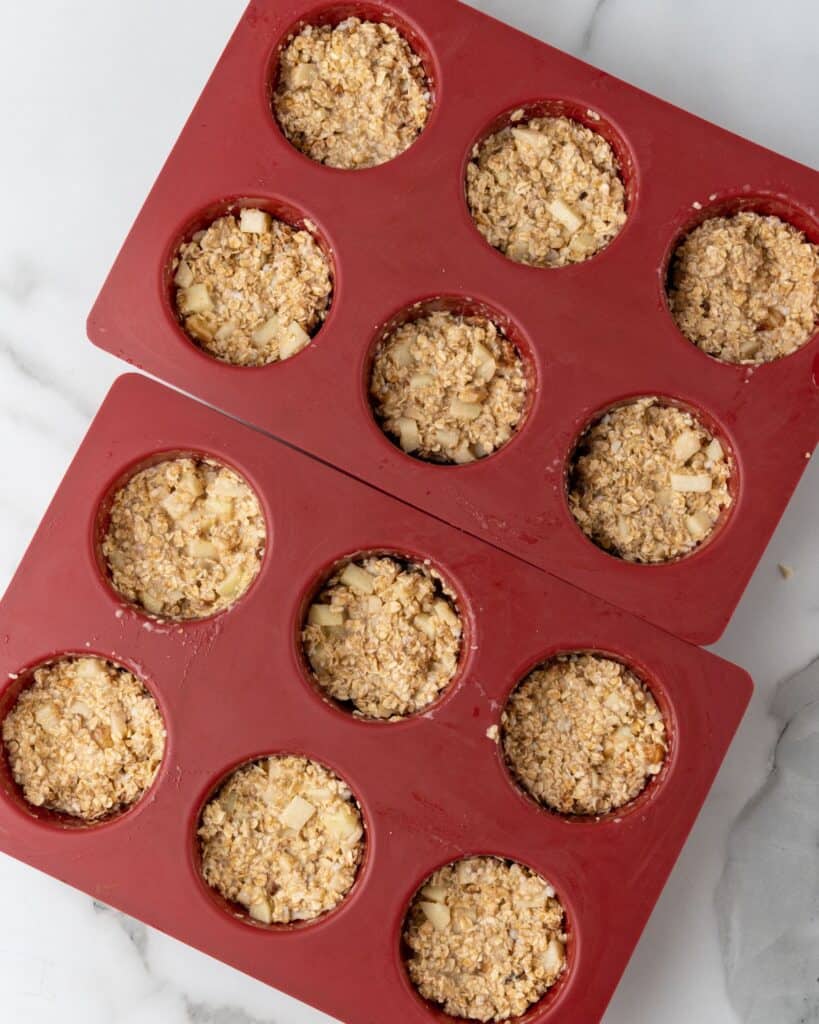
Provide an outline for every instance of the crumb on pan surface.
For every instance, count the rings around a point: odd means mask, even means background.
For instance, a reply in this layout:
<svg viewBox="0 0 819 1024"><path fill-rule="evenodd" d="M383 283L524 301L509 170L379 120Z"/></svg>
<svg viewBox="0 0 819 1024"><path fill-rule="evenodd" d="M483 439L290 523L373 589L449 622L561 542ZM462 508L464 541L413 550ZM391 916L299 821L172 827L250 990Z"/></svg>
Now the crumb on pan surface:
<svg viewBox="0 0 819 1024"><path fill-rule="evenodd" d="M278 82L273 99L274 112L286 137L297 148L312 159L336 168L354 169L377 166L405 152L426 125L431 105L431 94L421 59L393 26L350 17L336 26L307 26L290 40L281 53Z"/></svg>
<svg viewBox="0 0 819 1024"><path fill-rule="evenodd" d="M481 1021L502 1021L519 1016L546 994L566 968L565 912L548 881L522 865L492 857L471 857L448 865L435 872L414 897L405 921L403 934L409 976L422 996L455 1017Z"/></svg>
<svg viewBox="0 0 819 1024"><path fill-rule="evenodd" d="M574 457L569 480L569 503L571 512L585 534L599 546L622 559L644 563L660 563L688 554L711 534L722 511L733 503L729 488L731 467L728 455L721 445L690 412L661 402L658 398L644 398L610 410L582 436Z"/></svg>
<svg viewBox="0 0 819 1024"><path fill-rule="evenodd" d="M186 457L166 460L137 473L115 494L102 547L114 588L130 601L159 617L184 620L206 617L230 606L245 592L259 571L266 538L264 518L256 495L236 472L209 460Z"/></svg>
<svg viewBox="0 0 819 1024"><path fill-rule="evenodd" d="M435 701L457 671L463 626L453 598L436 572L424 564L404 562L391 556L370 556L350 562L331 576L310 607L302 636L305 653L318 685L333 699L351 703L356 712L370 718L391 719L416 713Z"/></svg>
<svg viewBox="0 0 819 1024"><path fill-rule="evenodd" d="M152 784L162 760L166 735L161 713L152 695L129 671L106 660L90 657L65 657L35 669L32 683L23 690L3 723L3 740L12 775L30 804L91 822L104 818L133 805Z"/></svg>
<svg viewBox="0 0 819 1024"><path fill-rule="evenodd" d="M219 218L181 245L173 264L176 310L187 334L204 350L221 361L243 366L260 366L292 357L306 347L326 316L332 293L332 276L329 261L309 231L291 226L258 209L249 208Z"/></svg>
<svg viewBox="0 0 819 1024"><path fill-rule="evenodd" d="M527 378L519 352L494 323L482 316L462 316L447 312L435 312L399 326L379 346L373 362L370 391L375 413L384 430L408 453L430 461L464 464L487 456L507 442L522 419L527 399Z"/></svg>
<svg viewBox="0 0 819 1024"><path fill-rule="evenodd" d="M668 748L664 719L652 695L633 672L617 661L594 654L576 654L557 658L534 670L512 694L503 713L502 740L507 762L520 784L536 799L552 809L564 814L601 815L622 807L637 797L663 766Z"/></svg>
<svg viewBox="0 0 819 1024"><path fill-rule="evenodd" d="M265 924L313 920L336 907L352 888L363 856L364 830L360 811L347 785L327 768L305 758L287 755L260 760L237 769L204 808L198 832L204 881L227 899L243 906L253 920Z"/></svg>
<svg viewBox="0 0 819 1024"><path fill-rule="evenodd" d="M514 261L537 267L559 267L586 260L608 246L626 222L626 195L615 154L609 143L596 132L566 117L538 117L524 122L522 110L512 123L477 145L467 169L466 194L473 221L490 244Z"/></svg>
<svg viewBox="0 0 819 1024"><path fill-rule="evenodd" d="M730 363L762 364L789 355L806 343L816 330L819 319L819 247L808 241L802 232L778 218L747 211L728 217L716 217L705 221L681 241L672 258L669 276L669 304L674 319L685 336L709 355Z"/></svg>

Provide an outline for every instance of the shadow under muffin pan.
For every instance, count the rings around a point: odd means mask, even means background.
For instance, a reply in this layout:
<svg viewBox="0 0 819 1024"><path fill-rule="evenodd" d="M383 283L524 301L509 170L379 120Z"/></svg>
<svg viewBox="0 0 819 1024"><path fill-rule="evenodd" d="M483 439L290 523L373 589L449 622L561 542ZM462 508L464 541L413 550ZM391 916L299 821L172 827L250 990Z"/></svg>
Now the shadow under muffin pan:
<svg viewBox="0 0 819 1024"><path fill-rule="evenodd" d="M783 360L754 368L716 362L683 337L668 311L665 288L668 258L680 235L706 216L748 206L779 214L819 242L818 173L717 128L452 0L410 0L360 5L296 0L254 0L248 8L124 245L88 321L89 336L96 344L275 436L519 557L699 644L720 636L819 439L819 344L816 338ZM645 567L616 560L587 540L568 513L565 466L584 427L605 408L646 394L678 401L713 421L736 457L739 488L732 517L711 543L679 562ZM336 266L333 308L310 346L289 361L250 371L204 358L180 332L167 297L168 260L188 226L225 201L241 205L294 208L317 225ZM526 421L506 448L467 466L441 466L411 458L390 442L373 420L365 381L379 330L413 304L445 297L487 307L509 322L528 340L535 384ZM465 173L474 145L521 108L529 114L566 114L599 131L615 148L627 192L627 223L607 248L583 263L552 270L517 265L489 246L473 223L465 200ZM427 126L409 149L389 163L368 170L342 171L316 164L290 146L271 115L271 78L280 46L300 23L330 21L355 13L395 23L422 56L434 83L435 100Z"/></svg>
<svg viewBox="0 0 819 1024"><path fill-rule="evenodd" d="M599 1021L691 828L751 695L747 673L581 590L143 377L125 376L115 384L92 425L0 606L0 709L7 711L27 667L67 652L87 651L124 665L147 682L160 704L168 734L164 759L156 784L128 814L98 827L65 829L59 821L29 812L6 769L0 774L0 849L350 1024L396 1019L411 1024L447 1019L412 989L401 955L401 929L410 900L431 872L460 857L483 854L520 861L550 881L567 912L568 968L552 991L523 1017L529 1023ZM329 768L349 785L366 822L366 851L354 888L337 909L314 922L294 927L261 927L207 889L199 873L195 835L203 805L229 771L241 764L276 753L305 756ZM123 478L169 453L199 452L239 472L258 496L268 524L269 547L256 582L232 608L210 619L180 623L153 619L119 599L102 572L96 546L106 498ZM410 718L386 726L342 714L318 695L306 672L299 639L305 608L328 569L356 552L386 551L431 564L453 586L465 627L464 653L458 674L439 702ZM671 748L663 771L633 804L600 820L571 820L542 809L522 793L508 772L495 735L507 697L532 667L568 651L595 651L627 663L652 690L665 716Z"/></svg>

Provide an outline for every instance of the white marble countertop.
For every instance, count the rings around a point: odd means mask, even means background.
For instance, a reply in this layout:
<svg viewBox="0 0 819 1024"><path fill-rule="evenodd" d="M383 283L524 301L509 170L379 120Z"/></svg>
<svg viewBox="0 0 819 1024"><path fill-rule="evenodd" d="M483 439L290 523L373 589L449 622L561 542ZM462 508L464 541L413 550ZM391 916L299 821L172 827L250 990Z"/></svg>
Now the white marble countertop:
<svg viewBox="0 0 819 1024"><path fill-rule="evenodd" d="M0 251L0 426L6 455L0 482L0 586L5 586L106 389L124 367L84 342L84 319L106 271L243 7L244 0L143 0L139 3L79 0L69 4L4 4L0 16L0 184L4 202ZM758 690L742 730L605 1019L607 1024L661 1021L665 1024L790 1024L819 1020L819 802L819 704L819 466L814 459L718 651L752 671ZM682 106L814 166L819 166L819 133L809 129L819 101L819 4L811 0L498 0L473 0L477 6ZM26 1024L314 1024L329 1019L0 855L0 981L5 1019ZM787 582L776 569L781 561L797 571Z"/></svg>

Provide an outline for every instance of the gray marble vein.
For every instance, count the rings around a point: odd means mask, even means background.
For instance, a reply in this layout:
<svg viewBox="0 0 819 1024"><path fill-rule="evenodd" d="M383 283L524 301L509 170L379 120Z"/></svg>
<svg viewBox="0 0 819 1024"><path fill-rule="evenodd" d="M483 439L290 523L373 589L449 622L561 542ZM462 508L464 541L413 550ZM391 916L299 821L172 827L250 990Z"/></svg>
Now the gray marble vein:
<svg viewBox="0 0 819 1024"><path fill-rule="evenodd" d="M771 710L781 726L767 781L742 812L731 832L727 860L717 896L729 996L744 1024L802 1024L819 1021L819 657L804 670L780 685Z"/></svg>

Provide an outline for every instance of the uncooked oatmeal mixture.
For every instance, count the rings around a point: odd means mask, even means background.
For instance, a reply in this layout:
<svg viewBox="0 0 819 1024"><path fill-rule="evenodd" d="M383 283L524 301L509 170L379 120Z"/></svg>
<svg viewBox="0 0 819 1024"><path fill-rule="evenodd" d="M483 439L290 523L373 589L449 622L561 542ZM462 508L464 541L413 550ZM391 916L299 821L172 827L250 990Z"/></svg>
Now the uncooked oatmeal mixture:
<svg viewBox="0 0 819 1024"><path fill-rule="evenodd" d="M729 488L732 467L722 446L691 413L652 398L643 398L608 412L582 437L571 469L569 498L570 510L583 531L600 547L624 559L644 563L665 562L687 554L711 534L722 511L733 503Z"/></svg>
<svg viewBox="0 0 819 1024"><path fill-rule="evenodd" d="M466 194L473 220L488 242L514 261L538 267L559 267L584 261L608 246L626 222L626 196L614 150L601 135L566 117L538 117L524 123L522 110L513 116L511 125L492 135L476 147L467 169Z"/></svg>
<svg viewBox="0 0 819 1024"><path fill-rule="evenodd" d="M163 756L166 733L158 706L143 684L124 668L97 657L66 657L35 669L33 682L22 691L3 724L3 739L12 775L29 803L92 822L131 806L152 784Z"/></svg>
<svg viewBox="0 0 819 1024"><path fill-rule="evenodd" d="M552 987L566 967L564 910L548 882L524 866L490 857L474 857L448 865L433 874L414 898L405 921L404 939L408 952L406 962L410 977L422 996L455 1017L484 1021L502 1021L521 1015Z"/></svg>
<svg viewBox="0 0 819 1024"><path fill-rule="evenodd" d="M372 167L390 160L409 148L424 127L430 112L431 95L421 59L395 28L384 23L365 21L352 17L335 26L307 26L289 42L281 53L279 79L273 101L274 110L283 132L293 145L312 159L333 167L349 169Z"/></svg>
<svg viewBox="0 0 819 1024"><path fill-rule="evenodd" d="M669 274L669 300L672 314L686 337L711 356L732 363L762 364L789 355L806 343L816 330L819 319L819 247L809 242L801 231L773 216L764 216L751 212L741 212L734 216L709 219L689 234L675 251Z"/></svg>
<svg viewBox="0 0 819 1024"><path fill-rule="evenodd" d="M220 360L241 366L259 366L290 358L306 347L326 316L332 292L331 268L327 259L310 231L293 227L260 210L249 208L221 217L181 246L173 265L177 310L187 333L203 349Z"/></svg>
<svg viewBox="0 0 819 1024"><path fill-rule="evenodd" d="M246 591L260 569L266 535L264 518L256 496L244 480L228 468L205 459L182 458L165 461L137 473L116 493L102 549L116 591L158 617L183 620L210 616L232 604Z"/></svg>
<svg viewBox="0 0 819 1024"><path fill-rule="evenodd" d="M311 606L303 633L304 650L319 685L335 700L351 703L358 714L376 719L389 719L409 715L422 710L439 696L456 672L461 644L462 624L453 598L438 575L425 565L404 563L390 556L371 556L347 564L330 578Z"/></svg>
<svg viewBox="0 0 819 1024"><path fill-rule="evenodd" d="M375 412L384 429L407 452L431 461L463 464L487 456L507 442L523 417L527 396L527 379L520 355L494 323L483 317L434 312L399 327L381 343L374 359L370 388Z"/></svg>
<svg viewBox="0 0 819 1024"><path fill-rule="evenodd" d="M363 855L364 831L360 811L348 787L333 772L303 757L283 756L260 760L236 770L203 810L199 831L202 871L205 881L229 900L244 906L253 919L263 924L287 923L314 919L338 906L352 887Z"/></svg>
<svg viewBox="0 0 819 1024"><path fill-rule="evenodd" d="M598 655L580 654L560 657L534 670L511 696L503 714L502 742L505 754L513 773L532 796L559 813L600 816L625 805L639 795L653 776L659 774L666 756L666 732L663 717L651 693L630 670L616 661Z"/></svg>

